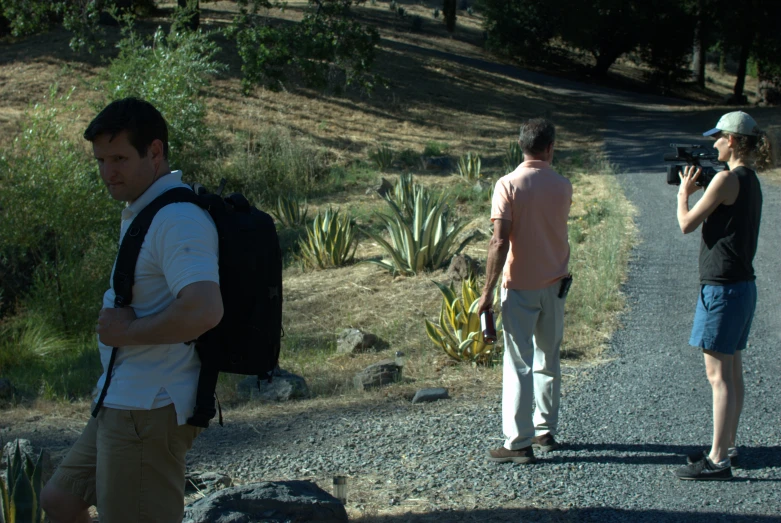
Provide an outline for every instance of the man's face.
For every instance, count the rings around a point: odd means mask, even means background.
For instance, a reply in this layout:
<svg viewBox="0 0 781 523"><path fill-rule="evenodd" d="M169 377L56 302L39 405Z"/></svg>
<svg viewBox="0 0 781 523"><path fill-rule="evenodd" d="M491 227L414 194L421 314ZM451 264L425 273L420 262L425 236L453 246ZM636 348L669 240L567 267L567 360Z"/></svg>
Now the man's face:
<svg viewBox="0 0 781 523"><path fill-rule="evenodd" d="M162 142L155 140L148 149L145 157L141 157L130 142L127 133L123 131L111 139L111 135L105 134L97 136L93 143L93 149L94 155L98 162L101 178L106 185L112 198L119 201L132 202L139 198L159 176L158 172L162 157Z"/></svg>

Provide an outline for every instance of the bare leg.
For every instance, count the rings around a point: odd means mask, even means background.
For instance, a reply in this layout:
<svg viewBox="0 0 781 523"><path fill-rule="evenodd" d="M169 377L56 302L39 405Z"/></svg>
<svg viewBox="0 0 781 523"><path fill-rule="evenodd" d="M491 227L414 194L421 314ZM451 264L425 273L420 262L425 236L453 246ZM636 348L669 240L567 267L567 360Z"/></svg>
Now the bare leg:
<svg viewBox="0 0 781 523"><path fill-rule="evenodd" d="M89 514L88 510L89 506L84 500L49 483L48 482L41 492L41 501L43 509L51 523L92 523L92 519Z"/></svg>
<svg viewBox="0 0 781 523"><path fill-rule="evenodd" d="M712 388L713 400L713 442L709 457L714 462L720 462L728 457L728 448L733 437L736 424L736 397L733 376L733 356L712 351L704 350L704 354L707 376Z"/></svg>
<svg viewBox="0 0 781 523"><path fill-rule="evenodd" d="M736 436L739 424L739 420L742 412L744 401L744 383L743 376L742 351L736 351L733 358L733 380L735 391L735 397L736 401L735 410L735 414L729 446L734 448L736 445Z"/></svg>

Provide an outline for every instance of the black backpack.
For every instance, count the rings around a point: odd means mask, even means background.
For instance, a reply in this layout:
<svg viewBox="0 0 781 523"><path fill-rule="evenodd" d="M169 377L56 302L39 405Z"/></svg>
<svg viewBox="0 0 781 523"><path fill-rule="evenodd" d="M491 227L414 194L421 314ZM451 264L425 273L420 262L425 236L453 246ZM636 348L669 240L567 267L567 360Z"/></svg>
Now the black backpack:
<svg viewBox="0 0 781 523"><path fill-rule="evenodd" d="M220 324L194 341L201 364L194 414L186 421L191 425L206 428L217 412L215 408L215 392L218 374L224 372L258 376L258 386L262 378L271 382L272 374L278 363L282 330L282 255L275 226L272 217L252 206L244 196L235 192L223 199L221 194L225 184L223 179L217 192L210 193L197 183L192 190L183 187L170 189L155 199L136 216L122 240L114 269L113 286L116 295L115 308L131 305L136 262L146 234L156 213L163 207L172 203L191 202L208 211L215 223L219 238L219 274L224 313ZM113 347L104 385L93 412L96 417L105 397L110 383L118 347ZM219 423L223 424L221 409Z"/></svg>

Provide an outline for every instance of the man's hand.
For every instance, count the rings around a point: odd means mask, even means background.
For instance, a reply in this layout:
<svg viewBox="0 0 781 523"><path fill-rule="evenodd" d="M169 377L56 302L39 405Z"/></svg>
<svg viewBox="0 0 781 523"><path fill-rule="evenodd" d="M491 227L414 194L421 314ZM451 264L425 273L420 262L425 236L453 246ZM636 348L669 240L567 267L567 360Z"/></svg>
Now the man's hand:
<svg viewBox="0 0 781 523"><path fill-rule="evenodd" d="M684 196L688 198L690 195L703 188L695 184L702 171L703 170L699 167L688 165L683 170L682 174L678 174L681 182L678 192L679 196Z"/></svg>
<svg viewBox="0 0 781 523"><path fill-rule="evenodd" d="M132 307L125 307L123 308L107 308L101 309L96 329L100 342L107 346L116 347L125 346L130 344L129 330L131 325L137 318Z"/></svg>
<svg viewBox="0 0 781 523"><path fill-rule="evenodd" d="M493 309L493 291L487 292L484 291L482 295L478 304L478 309L477 311L479 316L485 310Z"/></svg>

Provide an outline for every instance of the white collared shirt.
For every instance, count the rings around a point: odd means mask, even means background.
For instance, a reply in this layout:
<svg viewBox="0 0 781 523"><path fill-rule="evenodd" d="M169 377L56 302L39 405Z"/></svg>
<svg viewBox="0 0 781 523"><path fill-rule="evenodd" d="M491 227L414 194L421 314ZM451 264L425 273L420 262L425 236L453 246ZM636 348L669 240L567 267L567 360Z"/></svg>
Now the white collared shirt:
<svg viewBox="0 0 781 523"><path fill-rule="evenodd" d="M218 235L213 221L206 211L191 203L177 203L165 206L156 214L146 235L137 261L131 306L138 318L161 312L169 306L185 286L201 281L219 282L218 267ZM179 425L184 424L193 411L200 367L200 361L192 344L178 343L159 345L139 345L119 348L109 388L103 404L107 407L131 410L147 410L174 404ZM178 187L189 187L181 181L182 171L174 171L156 180L141 196L122 211L120 241L139 212L158 196L170 189ZM97 340L104 371L98 382L98 393L102 390L112 349ZM103 308L114 307L113 268L111 286L104 295Z"/></svg>

